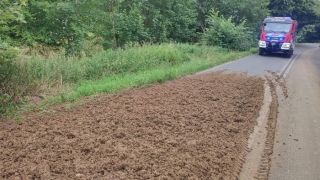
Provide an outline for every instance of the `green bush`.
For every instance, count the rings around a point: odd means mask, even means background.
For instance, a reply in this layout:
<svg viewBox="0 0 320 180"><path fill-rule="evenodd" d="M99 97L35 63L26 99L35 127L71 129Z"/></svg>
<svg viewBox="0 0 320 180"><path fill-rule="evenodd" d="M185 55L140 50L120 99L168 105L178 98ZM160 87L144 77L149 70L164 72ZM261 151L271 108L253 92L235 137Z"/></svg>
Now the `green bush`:
<svg viewBox="0 0 320 180"><path fill-rule="evenodd" d="M297 37L297 41L303 43L307 43L305 42L311 43L315 43L320 42L320 24L316 24L314 25L307 25L302 28L299 33Z"/></svg>
<svg viewBox="0 0 320 180"><path fill-rule="evenodd" d="M8 77L11 73L10 71L11 71L13 63L13 58L17 56L18 52L18 49L12 47L6 43L3 42L2 44L0 41L0 80L1 84L3 84L7 81Z"/></svg>
<svg viewBox="0 0 320 180"><path fill-rule="evenodd" d="M251 36L246 27L244 26L246 21L244 21L238 25L235 25L232 21L233 17L229 17L227 20L224 16L219 16L219 11L215 12L214 10L211 10L208 16L207 22L209 26L209 28L205 31L207 32L203 35L203 39L204 41L207 45L218 46L219 46L233 50L241 50L239 51L249 50L251 46Z"/></svg>

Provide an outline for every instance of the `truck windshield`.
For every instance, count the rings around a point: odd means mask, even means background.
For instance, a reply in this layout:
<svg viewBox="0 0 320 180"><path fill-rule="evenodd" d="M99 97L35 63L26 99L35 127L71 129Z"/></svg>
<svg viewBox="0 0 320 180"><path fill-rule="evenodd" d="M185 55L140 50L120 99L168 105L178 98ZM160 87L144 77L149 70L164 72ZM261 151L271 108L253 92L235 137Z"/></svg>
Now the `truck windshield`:
<svg viewBox="0 0 320 180"><path fill-rule="evenodd" d="M264 31L267 32L283 32L288 33L290 32L291 24L285 23L266 23L266 25L264 27Z"/></svg>

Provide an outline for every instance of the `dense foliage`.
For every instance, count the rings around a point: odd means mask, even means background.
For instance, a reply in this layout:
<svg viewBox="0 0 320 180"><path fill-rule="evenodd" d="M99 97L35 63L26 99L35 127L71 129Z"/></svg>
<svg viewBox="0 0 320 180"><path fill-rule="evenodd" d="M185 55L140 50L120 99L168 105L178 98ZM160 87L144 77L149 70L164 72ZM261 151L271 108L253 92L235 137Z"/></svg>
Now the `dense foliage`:
<svg viewBox="0 0 320 180"><path fill-rule="evenodd" d="M6 41L9 37L7 34L10 33L11 28L11 24L22 22L24 22L23 17L23 16L20 12L21 3L20 5L19 3L11 4L8 0L4 0L0 2L0 55L0 82L2 85L5 81L9 73L8 70L12 64L12 62L13 58L17 55L18 51L19 50L9 45Z"/></svg>
<svg viewBox="0 0 320 180"><path fill-rule="evenodd" d="M66 49L67 54L76 53L77 55L81 51L89 52L84 43L87 40L93 41L101 45L106 49L121 47L129 43L138 43L142 44L145 42L160 43L165 42L198 42L204 39L202 36L213 24L208 21L208 16L212 10L219 11L219 16L229 19L233 26L237 26L245 21L243 32L256 32L260 22L265 17L270 13L274 16L291 16L298 21L301 29L307 25L310 26L303 30L305 34L315 31L319 20L320 13L319 1L313 0L245 0L243 1L231 0L145 0L36 0L28 0L22 10L21 16L15 19L23 20L24 15L26 23L20 23L12 22L6 25L2 34L7 42L14 45L32 45L35 43L41 43L42 45L54 47L62 47ZM1 4L9 3L12 5L21 1L13 0L5 0ZM254 33L250 38L256 37ZM221 38L218 36L212 38ZM241 37L244 39L248 37Z"/></svg>
<svg viewBox="0 0 320 180"><path fill-rule="evenodd" d="M209 27L203 37L205 41L208 45L212 45L219 46L224 48L228 48L238 50L246 50L250 49L251 44L250 43L250 38L248 30L244 25L246 21L245 20L241 23L237 25L235 25L232 21L232 16L227 19L222 16L219 16L219 12L215 12L213 9L209 14L207 19Z"/></svg>
<svg viewBox="0 0 320 180"><path fill-rule="evenodd" d="M6 105L11 103L13 94L8 93L8 82L10 79L14 69L13 64L14 59L18 54L19 49L12 46L5 41L10 39L10 35L12 28L17 24L25 22L23 18L23 15L20 10L22 5L25 5L25 1L21 0L14 3L12 3L8 0L2 0L0 3L0 113L4 111Z"/></svg>
<svg viewBox="0 0 320 180"><path fill-rule="evenodd" d="M210 25L207 20L210 10L214 9L226 18L230 17L234 25L238 25L246 20L247 22L244 26L250 30L254 30L259 22L268 14L267 4L269 0L243 1L228 0L224 1L216 0L147 0L143 1L139 0L28 0L27 5L24 7L22 12L27 23L21 24L12 24L10 31L7 31L7 40L10 44L19 45L32 45L35 43L40 43L45 46L58 47L65 47L67 54L88 50L83 43L87 40L93 40L104 47L105 49L123 47L129 43L138 43L142 44L145 42L160 43L165 42L198 42L202 40L202 34L206 32Z"/></svg>
<svg viewBox="0 0 320 180"><path fill-rule="evenodd" d="M320 9L318 0L257 0L253 1L249 0L240 1L234 0L174 0L126 0L28 0L22 10L22 13L15 19L22 21L24 15L26 23L11 22L6 24L1 33L6 36L1 38L12 45L32 45L35 43L40 43L46 46L58 46L66 48L67 53L77 53L86 49L84 45L85 40L90 40L94 39L106 49L120 47L132 42L137 43L149 42L156 43L167 42L171 41L178 42L198 42L202 40L202 36L210 26L208 19L211 10L219 11L219 15L231 20L234 25L238 25L245 21L244 27L248 30L255 32L262 19L268 15L270 10L272 16L290 16L298 20L301 29L307 25L314 25L319 24ZM3 0L2 4L10 4L21 3L21 1L15 0Z"/></svg>

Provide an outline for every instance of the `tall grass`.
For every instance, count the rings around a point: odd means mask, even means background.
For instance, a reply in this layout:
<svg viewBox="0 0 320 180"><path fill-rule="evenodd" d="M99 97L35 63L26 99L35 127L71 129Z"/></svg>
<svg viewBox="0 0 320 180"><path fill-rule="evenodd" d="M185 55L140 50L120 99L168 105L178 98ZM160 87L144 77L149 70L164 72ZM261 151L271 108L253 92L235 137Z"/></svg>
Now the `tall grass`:
<svg viewBox="0 0 320 180"><path fill-rule="evenodd" d="M103 77L107 77L119 74L136 72L140 71L149 70L159 66L175 65L190 60L189 56L181 51L178 47L172 44L164 44L156 46L132 47L132 48L125 50L120 49L116 50L103 51L96 54L91 57L86 57L79 59L75 57L67 58L59 54L54 55L50 58L35 56L31 57L23 62L20 67L20 72L23 74L28 74L32 79L36 81L55 82L56 84L67 83L77 83L86 80L94 80Z"/></svg>
<svg viewBox="0 0 320 180"><path fill-rule="evenodd" d="M74 100L80 97L104 92L113 93L125 89L140 86L140 85L166 81L212 67L253 53L255 51L235 52L231 52L225 49L214 47L185 44L162 44L160 45L144 45L143 47L137 46L117 50L101 51L95 54L91 57L82 57L84 58L71 57L67 58L61 54L55 53L48 57L40 56L22 56L16 63L15 73L11 81L11 86L18 96L35 95L43 94L49 96L48 100L51 102L59 102L69 100Z"/></svg>

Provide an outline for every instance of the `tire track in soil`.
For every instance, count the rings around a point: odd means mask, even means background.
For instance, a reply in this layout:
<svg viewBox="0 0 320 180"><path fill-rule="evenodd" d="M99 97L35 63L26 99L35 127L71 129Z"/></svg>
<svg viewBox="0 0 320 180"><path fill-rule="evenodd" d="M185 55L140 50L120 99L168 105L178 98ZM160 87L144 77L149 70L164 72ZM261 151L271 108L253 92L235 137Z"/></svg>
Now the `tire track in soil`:
<svg viewBox="0 0 320 180"><path fill-rule="evenodd" d="M268 83L270 87L271 91L272 101L270 105L270 110L267 125L267 135L264 150L257 175L253 178L260 180L266 180L268 179L271 166L271 155L273 154L273 150L275 135L276 127L277 123L278 109L279 103L278 105L277 87L276 89L277 84L275 80L272 80L272 78L268 78ZM284 85L284 84L280 82L279 85L283 91L284 95L285 95L286 91L283 90L286 89Z"/></svg>
<svg viewBox="0 0 320 180"><path fill-rule="evenodd" d="M0 121L0 179L163 179L237 179L241 169L247 149L248 135L253 131L262 103L264 92L264 79L255 77L249 77L244 74L224 74L220 72L202 75L185 77L161 84L156 84L146 88L138 88L114 95L103 95L88 103L68 110L62 104L51 108L55 113L45 114L41 116L36 113L26 114L25 119L18 122L12 120Z"/></svg>

